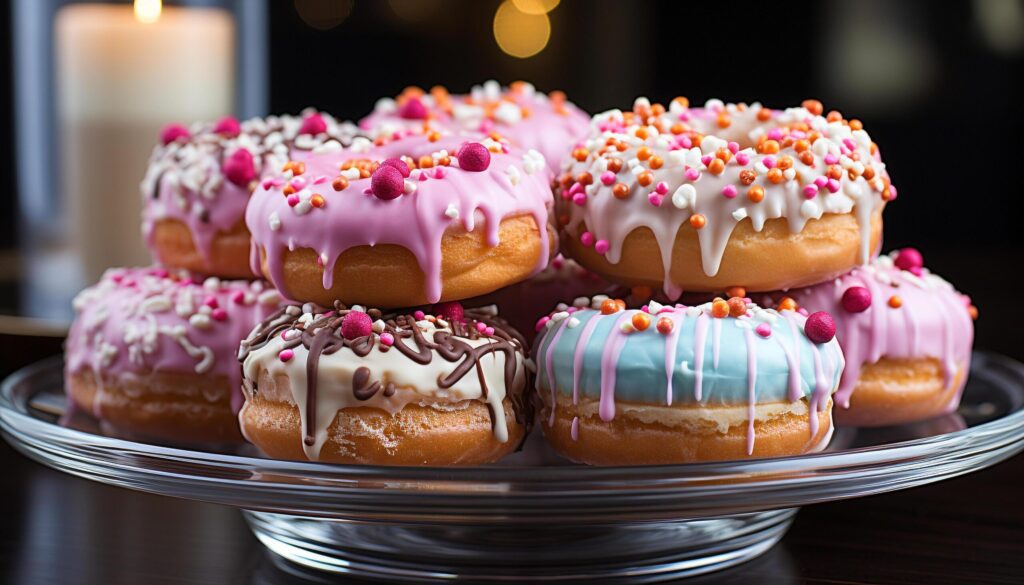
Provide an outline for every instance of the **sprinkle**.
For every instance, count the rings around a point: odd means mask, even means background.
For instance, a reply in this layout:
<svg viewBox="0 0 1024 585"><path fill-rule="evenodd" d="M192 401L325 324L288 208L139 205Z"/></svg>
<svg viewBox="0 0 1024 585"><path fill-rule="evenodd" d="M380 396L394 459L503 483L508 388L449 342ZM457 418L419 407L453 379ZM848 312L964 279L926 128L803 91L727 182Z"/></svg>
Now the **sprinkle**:
<svg viewBox="0 0 1024 585"><path fill-rule="evenodd" d="M738 192L735 186L730 184L723 187L721 192L723 196L729 199L733 199L737 196Z"/></svg>
<svg viewBox="0 0 1024 585"><path fill-rule="evenodd" d="M690 167L685 171L684 175L687 180L692 181L696 181L700 178L701 174L697 169Z"/></svg>
<svg viewBox="0 0 1024 585"><path fill-rule="evenodd" d="M581 191L576 193L572 196L572 202L578 206L583 206L586 204L587 198L585 193Z"/></svg>
<svg viewBox="0 0 1024 585"><path fill-rule="evenodd" d="M370 191L378 198L384 200L392 200L403 194L405 187L405 181L400 171L394 167L389 165L381 165L372 173L370 184Z"/></svg>
<svg viewBox="0 0 1024 585"><path fill-rule="evenodd" d="M606 254L610 247L609 241L601 239L596 241L594 245L594 249L598 254L602 255Z"/></svg>
<svg viewBox="0 0 1024 585"><path fill-rule="evenodd" d="M612 185L615 181L616 174L609 170L602 173L600 177L600 181L607 186Z"/></svg>
<svg viewBox="0 0 1024 585"><path fill-rule="evenodd" d="M699 229L703 228L706 224L706 219L704 215L700 214L694 214L690 216L689 221L690 225L695 229Z"/></svg>
<svg viewBox="0 0 1024 585"><path fill-rule="evenodd" d="M320 113L314 112L304 118L298 132L301 135L306 134L314 136L323 133L327 131L327 126L325 121Z"/></svg>
<svg viewBox="0 0 1024 585"><path fill-rule="evenodd" d="M464 170L472 172L481 172L485 170L489 167L491 160L491 153L484 145L477 142L468 142L460 147L456 155L459 161L459 167Z"/></svg>
<svg viewBox="0 0 1024 585"><path fill-rule="evenodd" d="M770 337L772 331L771 326L767 323L761 323L755 328L755 332L760 336L764 338Z"/></svg>
<svg viewBox="0 0 1024 585"><path fill-rule="evenodd" d="M544 327L545 329L546 324L550 322L550 317L546 316L540 318L535 325L535 331L540 332Z"/></svg>
<svg viewBox="0 0 1024 585"><path fill-rule="evenodd" d="M614 299L606 299L601 302L600 307L600 312L605 315L611 314L615 313L619 311L619 306Z"/></svg>
<svg viewBox="0 0 1024 585"><path fill-rule="evenodd" d="M738 222L748 217L748 213L746 207L740 207L732 212L732 217Z"/></svg>
<svg viewBox="0 0 1024 585"><path fill-rule="evenodd" d="M796 302L793 298L787 296L781 299L778 304L777 310L780 311L788 310L795 311L799 308Z"/></svg>
<svg viewBox="0 0 1024 585"><path fill-rule="evenodd" d="M655 184L655 192L661 195L667 195L669 188L667 182L662 181Z"/></svg>
<svg viewBox="0 0 1024 585"><path fill-rule="evenodd" d="M872 300L872 296L870 290L865 287L857 286L853 286L844 291L841 299L841 303L844 309L851 313L859 313L865 311L870 307Z"/></svg>
<svg viewBox="0 0 1024 585"><path fill-rule="evenodd" d="M633 333L635 329L631 321L625 321L620 324L620 331L625 334Z"/></svg>
<svg viewBox="0 0 1024 585"><path fill-rule="evenodd" d="M737 286L726 288L726 294L730 297L738 297L742 298L746 297L746 291L744 287Z"/></svg>
<svg viewBox="0 0 1024 585"><path fill-rule="evenodd" d="M827 312L821 311L810 314L804 325L804 330L805 334L812 342L820 344L826 343L830 341L835 337L836 329L835 323L831 316Z"/></svg>
<svg viewBox="0 0 1024 585"><path fill-rule="evenodd" d="M394 338L392 334L388 332L384 332L380 334L379 340L381 344L387 347L392 346L394 342Z"/></svg>
<svg viewBox="0 0 1024 585"><path fill-rule="evenodd" d="M747 312L747 308L745 300L737 296L733 296L728 299L727 303L729 311L729 315L733 317L739 317L745 315Z"/></svg>
<svg viewBox="0 0 1024 585"><path fill-rule="evenodd" d="M902 298L897 295L892 295L888 300L888 305L892 308L896 309L901 307L903 304Z"/></svg>
<svg viewBox="0 0 1024 585"><path fill-rule="evenodd" d="M764 199L765 195L764 188L759 185L755 185L747 190L747 196L749 200L755 203L759 203Z"/></svg>
<svg viewBox="0 0 1024 585"><path fill-rule="evenodd" d="M279 231L281 227L281 220L279 214L275 211L270 214L268 218L269 227L273 231Z"/></svg>
<svg viewBox="0 0 1024 585"><path fill-rule="evenodd" d="M730 308L728 303L725 299L717 298L712 302L711 311L711 315L715 318L724 318L730 315Z"/></svg>
<svg viewBox="0 0 1024 585"><path fill-rule="evenodd" d="M294 207L298 205L301 201L298 195L293 193L287 197L287 202L290 207Z"/></svg>
<svg viewBox="0 0 1024 585"><path fill-rule="evenodd" d="M288 362L293 359L294 355L294 351L290 349L285 349L279 352L279 357L280 361L284 362Z"/></svg>
<svg viewBox="0 0 1024 585"><path fill-rule="evenodd" d="M585 247L589 247L594 245L595 239L594 235L590 231L586 231L581 234L580 239L581 244L585 246Z"/></svg>
<svg viewBox="0 0 1024 585"><path fill-rule="evenodd" d="M674 323L671 319L666 317L661 317L663 318L659 318L656 324L656 328L659 333L666 335L672 331L674 327Z"/></svg>
<svg viewBox="0 0 1024 585"><path fill-rule="evenodd" d="M179 140L186 141L190 139L191 135L187 128L183 124L167 124L161 131L160 136L161 143L166 145Z"/></svg>
<svg viewBox="0 0 1024 585"><path fill-rule="evenodd" d="M228 314L226 310L222 308L215 308L211 313L211 317L216 321L220 322L227 321L228 317Z"/></svg>
<svg viewBox="0 0 1024 585"><path fill-rule="evenodd" d="M696 194L696 189L691 185L685 184L678 187L673 194L671 199L674 206L680 209L686 209L695 200Z"/></svg>
<svg viewBox="0 0 1024 585"><path fill-rule="evenodd" d="M476 322L475 327L478 332L484 332L487 327L486 323L482 322ZM560 312L561 318L555 320L559 321L567 317L567 314L561 313Z"/></svg>
<svg viewBox="0 0 1024 585"><path fill-rule="evenodd" d="M894 259L894 265L902 270L909 271L915 268L919 269L923 268L923 256L916 248L904 248L899 251Z"/></svg>
<svg viewBox="0 0 1024 585"><path fill-rule="evenodd" d="M456 220L459 219L460 215L458 208L455 203L450 203L447 207L444 213L445 216L452 220Z"/></svg>
<svg viewBox="0 0 1024 585"><path fill-rule="evenodd" d="M341 191L347 188L349 184L348 180L345 177L339 176L333 179L332 184L332 188L336 191Z"/></svg>
<svg viewBox="0 0 1024 585"><path fill-rule="evenodd" d="M419 321L419 320L423 320L425 316L424 312L420 310L416 310L413 314L414 318Z"/></svg>
<svg viewBox="0 0 1024 585"><path fill-rule="evenodd" d="M633 315L631 319L631 323L634 328L639 331L643 331L647 329L650 325L650 318L648 314L643 312L638 312Z"/></svg>
<svg viewBox="0 0 1024 585"><path fill-rule="evenodd" d="M326 202L323 196L319 194L314 194L310 199L311 205L315 208L322 208L325 206Z"/></svg>
<svg viewBox="0 0 1024 585"><path fill-rule="evenodd" d="M838 180L834 179L829 179L826 186L830 193L837 193L840 189L840 184Z"/></svg>
<svg viewBox="0 0 1024 585"><path fill-rule="evenodd" d="M648 195L648 200L650 204L656 207L660 207L663 201L664 197L655 192L653 192Z"/></svg>
<svg viewBox="0 0 1024 585"><path fill-rule="evenodd" d="M803 193L806 199L812 199L817 196L819 187L813 183L811 183L804 186Z"/></svg>
<svg viewBox="0 0 1024 585"><path fill-rule="evenodd" d="M620 183L616 183L613 188L613 194L616 198L620 199L624 199L628 197L630 192L629 188L626 184Z"/></svg>

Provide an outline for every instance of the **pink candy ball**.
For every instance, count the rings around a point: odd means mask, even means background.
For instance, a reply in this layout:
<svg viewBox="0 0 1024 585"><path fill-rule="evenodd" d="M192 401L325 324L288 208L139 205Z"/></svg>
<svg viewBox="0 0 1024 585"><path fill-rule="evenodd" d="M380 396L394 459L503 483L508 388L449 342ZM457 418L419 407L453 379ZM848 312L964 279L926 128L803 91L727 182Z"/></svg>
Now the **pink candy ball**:
<svg viewBox="0 0 1024 585"><path fill-rule="evenodd" d="M805 334L812 342L820 344L826 343L830 341L834 338L836 331L836 326L834 321L829 313L822 311L818 311L810 315L805 322L804 329Z"/></svg>
<svg viewBox="0 0 1024 585"><path fill-rule="evenodd" d="M372 175L370 189L375 196L383 200L391 200L397 198L404 192L404 178L399 170L393 166L387 165L380 165Z"/></svg>
<svg viewBox="0 0 1024 585"><path fill-rule="evenodd" d="M230 138L238 136L241 132L240 122L235 118L230 115L219 120L215 125L213 129L214 133Z"/></svg>
<svg viewBox="0 0 1024 585"><path fill-rule="evenodd" d="M315 112L305 117L303 120L299 130L299 134L315 135L326 132L327 128L327 125L321 114Z"/></svg>
<svg viewBox="0 0 1024 585"><path fill-rule="evenodd" d="M470 142L463 145L458 151L457 156L460 168L467 171L474 172L480 172L486 170L489 166L491 159L491 155L487 148L480 143Z"/></svg>
<svg viewBox="0 0 1024 585"><path fill-rule="evenodd" d="M256 172L254 158L247 149L241 148L231 154L223 163L222 171L226 179L230 182L238 186L248 186L250 182L256 178Z"/></svg>
<svg viewBox="0 0 1024 585"><path fill-rule="evenodd" d="M407 178L410 176L411 170L406 162L398 158L392 158L384 160L384 161L380 164L390 166L398 170L402 174L403 178Z"/></svg>
<svg viewBox="0 0 1024 585"><path fill-rule="evenodd" d="M432 308L434 315L450 322L460 322L464 320L464 309L461 303L453 301L435 304Z"/></svg>
<svg viewBox="0 0 1024 585"><path fill-rule="evenodd" d="M160 133L160 139L162 144L166 145L180 139L187 140L191 138L191 135L189 131L184 125L173 123L165 126Z"/></svg>
<svg viewBox="0 0 1024 585"><path fill-rule="evenodd" d="M911 271L915 268L919 270L923 267L923 256L916 248L904 248L899 251L893 263L899 268L903 270Z"/></svg>
<svg viewBox="0 0 1024 585"><path fill-rule="evenodd" d="M414 97L406 100L398 109L398 115L404 119L414 119L418 120L427 118L428 114L428 111L426 107L420 99Z"/></svg>
<svg viewBox="0 0 1024 585"><path fill-rule="evenodd" d="M850 313L859 313L865 311L870 307L872 300L872 296L868 288L857 286L853 286L844 291L841 301L843 308Z"/></svg>
<svg viewBox="0 0 1024 585"><path fill-rule="evenodd" d="M372 334L372 321L370 317L367 313L360 311L351 311L343 317L341 328L341 333L344 338L348 340L352 340Z"/></svg>

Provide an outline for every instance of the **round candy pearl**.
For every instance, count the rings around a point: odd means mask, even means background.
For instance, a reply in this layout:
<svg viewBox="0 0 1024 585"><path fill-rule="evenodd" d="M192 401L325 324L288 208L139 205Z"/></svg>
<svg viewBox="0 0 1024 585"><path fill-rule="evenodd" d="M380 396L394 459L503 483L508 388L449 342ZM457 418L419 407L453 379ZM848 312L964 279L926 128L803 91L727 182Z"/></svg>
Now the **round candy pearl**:
<svg viewBox="0 0 1024 585"><path fill-rule="evenodd" d="M388 165L380 165L371 177L371 183L370 187L373 194L377 197L383 200L391 200L400 196L404 191L404 178L399 170L392 166Z"/></svg>
<svg viewBox="0 0 1024 585"><path fill-rule="evenodd" d="M398 113L401 118L406 119L425 119L428 115L428 111L426 107L419 98L409 98L399 108Z"/></svg>
<svg viewBox="0 0 1024 585"><path fill-rule="evenodd" d="M390 158L382 162L381 165L385 165L393 167L399 171L402 174L403 178L407 178L410 176L411 170L406 162L398 158Z"/></svg>
<svg viewBox="0 0 1024 585"><path fill-rule="evenodd" d="M460 322L464 320L464 309L460 302L455 301L447 302L435 304L432 308L434 315L450 322Z"/></svg>
<svg viewBox="0 0 1024 585"><path fill-rule="evenodd" d="M240 186L247 186L250 182L256 178L256 171L253 156L247 149L241 148L231 154L224 163L222 170L226 179L233 184Z"/></svg>
<svg viewBox="0 0 1024 585"><path fill-rule="evenodd" d="M457 156L460 168L467 171L474 172L480 172L486 170L490 165L491 155L487 148L479 143L471 142L463 145L458 151Z"/></svg>
<svg viewBox="0 0 1024 585"><path fill-rule="evenodd" d="M836 326L831 316L827 312L819 311L810 315L805 322L804 329L806 335L812 342L820 344L826 343L830 341L834 338L836 331Z"/></svg>
<svg viewBox="0 0 1024 585"><path fill-rule="evenodd" d="M327 128L326 123L320 113L312 113L303 119L302 123L299 130L299 135L304 134L315 135L326 132Z"/></svg>
<svg viewBox="0 0 1024 585"><path fill-rule="evenodd" d="M923 267L923 257L917 249L911 248L905 248L900 250L893 263L900 269L910 271L914 269L919 269Z"/></svg>
<svg viewBox="0 0 1024 585"><path fill-rule="evenodd" d="M370 317L367 313L360 311L351 311L343 317L341 328L341 333L344 338L348 340L352 340L372 334L372 321Z"/></svg>
<svg viewBox="0 0 1024 585"><path fill-rule="evenodd" d="M179 139L189 140L191 136L189 130L184 125L173 123L167 125L161 130L160 137L161 143L165 145L169 144Z"/></svg>
<svg viewBox="0 0 1024 585"><path fill-rule="evenodd" d="M241 132L241 127L239 121L230 115L219 120L213 128L214 133L229 137L237 137Z"/></svg>
<svg viewBox="0 0 1024 585"><path fill-rule="evenodd" d="M866 310L871 306L872 298L870 291L866 287L854 286L849 288L843 293L841 301L843 308L850 313L859 313Z"/></svg>

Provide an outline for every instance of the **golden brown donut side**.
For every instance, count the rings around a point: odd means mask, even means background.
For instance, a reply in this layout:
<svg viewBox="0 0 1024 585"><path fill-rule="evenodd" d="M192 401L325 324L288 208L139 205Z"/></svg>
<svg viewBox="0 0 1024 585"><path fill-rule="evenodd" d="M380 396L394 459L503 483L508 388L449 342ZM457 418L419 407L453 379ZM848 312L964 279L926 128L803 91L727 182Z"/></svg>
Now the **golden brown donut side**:
<svg viewBox="0 0 1024 585"><path fill-rule="evenodd" d="M251 237L242 219L229 230L217 232L210 246L210 256L206 259L196 247L190 230L182 221L171 219L165 219L156 222L153 227L152 240L154 255L159 262L169 268L185 269L199 274L224 278L238 278L251 279L255 278L250 265Z"/></svg>
<svg viewBox="0 0 1024 585"><path fill-rule="evenodd" d="M719 272L712 278L703 271L697 230L685 224L676 234L670 275L673 281L684 290L713 292L740 285L748 291L782 290L814 284L828 280L848 271L860 263L861 232L856 217L851 214L826 214L820 219L809 220L801 232L791 234L786 218L769 219L760 232L754 230L750 218L737 224L728 241ZM657 290L663 286L663 272L660 251L653 233L648 228L638 228L630 233L624 240L620 262L613 264L591 247L583 246L578 238L564 236L562 243L565 253L590 270L614 281L630 286L649 286ZM882 233L881 207L871 217L870 248L873 254L880 248Z"/></svg>
<svg viewBox="0 0 1024 585"><path fill-rule="evenodd" d="M904 359L883 357L877 362L864 365L850 400L849 408L836 407L834 414L837 424L848 426L887 426L927 419L946 414L956 398L964 378L968 372L967 364L958 364L955 376L947 386L939 360L932 358Z"/></svg>
<svg viewBox="0 0 1024 585"><path fill-rule="evenodd" d="M98 415L99 419L128 434L182 444L218 444L243 442L238 421L230 406L230 383L226 377L184 373L153 373L143 376L113 378L105 375L100 382L95 371L88 369L71 374L67 379L67 393L78 407L89 413Z"/></svg>
<svg viewBox="0 0 1024 585"><path fill-rule="evenodd" d="M335 261L333 286L327 290L323 286L323 268L317 264L317 253L308 247L284 252L284 283L275 283L289 298L303 302L315 302L323 306L331 306L335 300L350 304L361 304L382 307L401 307L427 304L424 274L412 253L404 247L392 245L350 247ZM457 300L485 294L528 278L536 269L541 251L540 231L532 215L518 215L503 219L500 225L498 246L492 247L486 243L486 226L481 224L469 233L460 225L447 229L441 242L442 272L442 301ZM557 237L548 225L552 257L557 251ZM261 263L263 274L270 280L265 251L261 249Z"/></svg>

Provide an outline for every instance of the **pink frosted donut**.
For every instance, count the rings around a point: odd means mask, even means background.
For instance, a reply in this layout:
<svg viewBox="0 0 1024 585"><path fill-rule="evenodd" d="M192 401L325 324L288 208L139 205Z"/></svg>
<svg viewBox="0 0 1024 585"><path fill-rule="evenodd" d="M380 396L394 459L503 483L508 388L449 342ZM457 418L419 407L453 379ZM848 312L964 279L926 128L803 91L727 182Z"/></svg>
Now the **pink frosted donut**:
<svg viewBox="0 0 1024 585"><path fill-rule="evenodd" d="M235 414L241 406L241 369L237 360L238 347L252 328L281 305L280 295L263 281L231 281L210 277L204 280L161 268L110 268L97 284L82 291L74 300L76 316L66 342L66 380L68 394L75 404L118 429L133 434L180 443L237 441L241 439Z"/></svg>
<svg viewBox="0 0 1024 585"><path fill-rule="evenodd" d="M373 136L386 135L411 129L417 131L434 128L456 131L474 131L488 134L495 132L520 148L538 150L556 171L558 164L589 131L589 120L587 114L565 99L564 92L554 92L547 95L536 91L532 84L523 81L513 83L507 88L502 88L498 82L492 80L472 88L468 95L452 95L443 87L435 87L428 94L415 87L409 87L395 99L385 98L378 101L372 113L360 121L359 126Z"/></svg>
<svg viewBox="0 0 1024 585"><path fill-rule="evenodd" d="M916 421L955 411L969 371L973 334L972 318L977 314L968 297L956 291L951 284L924 268L920 254L914 249L904 249L876 259L832 281L786 293L806 311L826 311L834 317L838 338L848 361L836 395L836 421L856 426L878 426Z"/></svg>
<svg viewBox="0 0 1024 585"><path fill-rule="evenodd" d="M559 179L558 218L563 226L564 252L590 269L622 284L661 287L672 300L683 291L713 291L738 286L750 291L766 291L810 285L837 276L870 259L881 238L881 209L895 194L876 147L858 120L845 120L836 112L823 115L821 103L809 99L800 107L778 110L711 100L702 108L690 108L684 98L676 98L667 110L640 97L631 112L611 111L595 115L590 136L567 160Z"/></svg>
<svg viewBox="0 0 1024 585"><path fill-rule="evenodd" d="M151 157L141 188L143 203L142 230L147 244L157 261L166 266L224 278L253 278L248 261L249 235L244 225L244 212L251 192L262 176L278 168L297 151L328 152L349 145L358 131L351 122L339 122L327 114L308 109L300 116L275 116L239 121L230 116L213 123L194 124L189 128L176 124L165 127Z"/></svg>
<svg viewBox="0 0 1024 585"><path fill-rule="evenodd" d="M524 279L544 268L550 259L548 210L552 202L549 173L542 156L478 135L432 133L412 134L372 148L358 141L349 148L328 154L300 153L254 191L245 219L253 239L253 269L262 272L287 298L329 306L335 301L389 307L411 306L479 296Z"/></svg>

